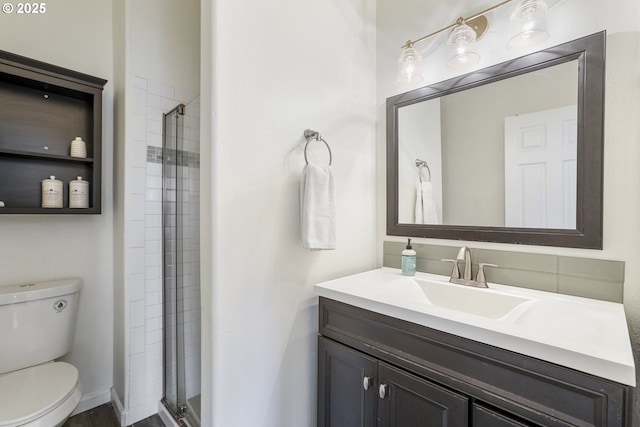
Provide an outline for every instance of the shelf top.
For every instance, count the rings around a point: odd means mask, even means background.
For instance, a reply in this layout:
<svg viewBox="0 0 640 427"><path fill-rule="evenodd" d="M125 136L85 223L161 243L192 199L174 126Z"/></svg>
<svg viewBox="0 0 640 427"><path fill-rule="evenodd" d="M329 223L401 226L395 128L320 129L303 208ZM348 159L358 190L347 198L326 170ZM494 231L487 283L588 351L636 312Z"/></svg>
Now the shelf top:
<svg viewBox="0 0 640 427"><path fill-rule="evenodd" d="M107 82L107 80L55 65L47 63L5 51L0 50L0 63L12 67L55 77L93 87L102 90Z"/></svg>

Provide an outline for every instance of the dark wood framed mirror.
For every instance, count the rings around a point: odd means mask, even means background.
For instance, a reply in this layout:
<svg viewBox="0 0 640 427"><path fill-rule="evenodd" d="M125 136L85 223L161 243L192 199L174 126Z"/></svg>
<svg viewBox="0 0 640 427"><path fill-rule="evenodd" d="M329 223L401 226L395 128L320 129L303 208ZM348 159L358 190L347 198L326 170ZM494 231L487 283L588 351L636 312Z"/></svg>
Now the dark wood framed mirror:
<svg viewBox="0 0 640 427"><path fill-rule="evenodd" d="M387 231L389 235L597 249L602 249L605 48L606 32L601 32L435 84L387 98Z"/></svg>

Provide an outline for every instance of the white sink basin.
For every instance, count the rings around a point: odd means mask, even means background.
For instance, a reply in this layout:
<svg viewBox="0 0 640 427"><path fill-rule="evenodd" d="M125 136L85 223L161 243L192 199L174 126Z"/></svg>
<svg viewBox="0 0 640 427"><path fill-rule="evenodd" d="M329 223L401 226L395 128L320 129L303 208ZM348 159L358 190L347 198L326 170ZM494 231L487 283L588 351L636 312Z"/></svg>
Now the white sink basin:
<svg viewBox="0 0 640 427"><path fill-rule="evenodd" d="M416 279L412 280L417 283L430 304L447 309L454 310L491 319L505 319L512 314L519 314L526 310L527 302L531 302L532 299L495 292L490 289L469 287L461 285ZM521 309L516 311L517 307Z"/></svg>

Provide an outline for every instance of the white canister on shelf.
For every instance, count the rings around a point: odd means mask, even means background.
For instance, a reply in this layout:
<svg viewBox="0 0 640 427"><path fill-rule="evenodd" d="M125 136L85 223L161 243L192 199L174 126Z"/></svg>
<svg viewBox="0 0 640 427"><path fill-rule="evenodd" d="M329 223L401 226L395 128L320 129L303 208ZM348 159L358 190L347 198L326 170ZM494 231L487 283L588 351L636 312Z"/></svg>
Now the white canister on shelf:
<svg viewBox="0 0 640 427"><path fill-rule="evenodd" d="M87 156L86 144L81 137L76 137L72 142L71 140L70 156L78 158L86 158Z"/></svg>
<svg viewBox="0 0 640 427"><path fill-rule="evenodd" d="M78 176L76 180L69 181L69 208L89 208L89 181L83 180L81 176Z"/></svg>
<svg viewBox="0 0 640 427"><path fill-rule="evenodd" d="M42 208L63 208L63 185L62 181L56 179L53 175L48 178L41 181L42 189Z"/></svg>

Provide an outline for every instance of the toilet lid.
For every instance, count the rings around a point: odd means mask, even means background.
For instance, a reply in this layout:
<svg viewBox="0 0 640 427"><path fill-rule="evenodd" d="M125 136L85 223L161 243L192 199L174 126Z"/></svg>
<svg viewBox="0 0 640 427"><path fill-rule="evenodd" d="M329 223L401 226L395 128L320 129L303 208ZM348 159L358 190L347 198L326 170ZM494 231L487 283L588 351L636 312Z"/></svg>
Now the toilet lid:
<svg viewBox="0 0 640 427"><path fill-rule="evenodd" d="M79 380L78 371L74 366L64 362L52 362L0 375L0 427L17 426L27 423L42 416L56 408L72 394L78 386Z"/></svg>

